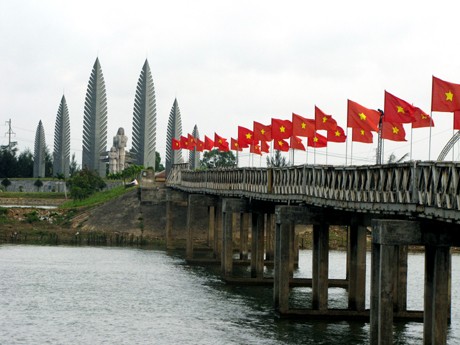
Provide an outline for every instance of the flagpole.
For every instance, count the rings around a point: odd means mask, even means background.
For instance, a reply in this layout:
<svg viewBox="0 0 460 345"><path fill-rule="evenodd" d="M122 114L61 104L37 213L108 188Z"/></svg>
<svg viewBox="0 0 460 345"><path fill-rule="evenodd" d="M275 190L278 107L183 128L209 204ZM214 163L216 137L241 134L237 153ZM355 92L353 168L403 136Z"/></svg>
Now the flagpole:
<svg viewBox="0 0 460 345"><path fill-rule="evenodd" d="M328 163L328 147L326 147L326 166Z"/></svg>
<svg viewBox="0 0 460 345"><path fill-rule="evenodd" d="M348 162L347 162L348 146L348 127L346 127L346 149L345 162L345 166L347 166Z"/></svg>
<svg viewBox="0 0 460 345"><path fill-rule="evenodd" d="M353 141L352 139L351 146L351 150L350 161L350 165L352 165L353 150Z"/></svg>
<svg viewBox="0 0 460 345"><path fill-rule="evenodd" d="M413 135L413 128L411 123L411 134L410 149L410 161L412 161L412 149L413 139L412 141Z"/></svg>
<svg viewBox="0 0 460 345"><path fill-rule="evenodd" d="M316 165L316 147L314 147L314 165Z"/></svg>
<svg viewBox="0 0 460 345"><path fill-rule="evenodd" d="M433 116L433 112L431 110L430 115L431 117L429 131L429 155L428 159L430 162L431 158L431 136Z"/></svg>

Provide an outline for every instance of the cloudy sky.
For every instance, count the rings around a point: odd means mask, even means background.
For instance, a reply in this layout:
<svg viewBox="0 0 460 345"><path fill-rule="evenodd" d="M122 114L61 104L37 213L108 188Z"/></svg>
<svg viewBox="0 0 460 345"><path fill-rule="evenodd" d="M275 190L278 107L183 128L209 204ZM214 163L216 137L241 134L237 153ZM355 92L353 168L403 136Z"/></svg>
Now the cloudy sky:
<svg viewBox="0 0 460 345"><path fill-rule="evenodd" d="M64 93L69 108L71 127L71 150L81 162L84 99L93 64L99 56L106 85L108 108L108 147L119 126L123 127L131 140L134 94L143 63L148 58L155 84L157 111L157 148L163 160L166 144L166 126L173 101L177 97L182 117L183 133L191 132L196 123L201 136L218 134L227 138L236 137L238 124L252 129L253 121L269 124L272 117L290 119L292 111L312 119L315 105L334 117L342 127L346 127L347 98L369 108L383 108L384 89L430 113L432 75L460 84L460 63L458 43L460 3L454 0L442 1L316 1L250 1L172 0L166 1L30 0L0 1L0 145L8 144L6 121L10 119L20 151L33 148L35 133L39 120L43 121L47 145L53 150L55 120L60 100ZM384 142L385 157L393 152L398 158L411 151L413 159L435 159L453 133L451 113L433 113L435 125L430 134L429 129L415 129L411 135L410 126L406 126L408 143ZM331 144L327 150L328 163L342 164L353 155L353 164L373 164L376 144L347 144ZM326 149L318 149L315 153L295 152L295 163L325 163ZM249 164L259 165L260 158L250 159L243 153L241 159L247 158Z"/></svg>

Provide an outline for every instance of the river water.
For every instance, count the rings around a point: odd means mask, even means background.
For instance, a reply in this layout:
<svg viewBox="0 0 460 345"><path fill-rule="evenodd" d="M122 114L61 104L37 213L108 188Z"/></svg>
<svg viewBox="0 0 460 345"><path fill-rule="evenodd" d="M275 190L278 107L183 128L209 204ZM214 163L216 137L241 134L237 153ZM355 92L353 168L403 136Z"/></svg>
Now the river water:
<svg viewBox="0 0 460 345"><path fill-rule="evenodd" d="M272 305L272 289L268 287L252 287L230 286L220 282L218 267L189 266L180 256L161 251L126 248L25 246L21 245L0 245L0 344L223 344L369 344L369 324L360 322L315 322L280 320L274 317ZM410 254L409 259L408 309L423 309L423 254ZM460 256L454 254L452 281L452 321L449 331L448 344L460 344ZM423 326L420 322L395 324L395 344L418 344L422 342ZM343 252L330 252L330 278L345 278L345 256ZM301 277L311 276L311 251L302 250L300 254L300 267L295 275ZM329 302L331 306L346 307L346 290L329 289ZM292 303L308 304L308 288L296 288L292 294Z"/></svg>

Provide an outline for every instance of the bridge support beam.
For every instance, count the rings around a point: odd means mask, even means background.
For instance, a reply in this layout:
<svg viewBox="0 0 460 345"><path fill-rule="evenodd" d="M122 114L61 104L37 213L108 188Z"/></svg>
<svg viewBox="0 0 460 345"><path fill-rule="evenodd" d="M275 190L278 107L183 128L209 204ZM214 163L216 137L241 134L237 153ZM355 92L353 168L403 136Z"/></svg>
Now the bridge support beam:
<svg viewBox="0 0 460 345"><path fill-rule="evenodd" d="M313 224L313 245L312 290L312 309L317 310L328 310L328 269L329 247L329 226L324 224Z"/></svg>
<svg viewBox="0 0 460 345"><path fill-rule="evenodd" d="M349 272L348 279L349 283L348 290L348 308L351 310L365 311L365 303L366 271L366 228L356 222L353 222L349 228L349 239L348 250L349 256Z"/></svg>
<svg viewBox="0 0 460 345"><path fill-rule="evenodd" d="M240 216L240 252L239 256L240 260L247 260L248 258L248 248L249 222L249 218L250 214L248 213L241 213Z"/></svg>
<svg viewBox="0 0 460 345"><path fill-rule="evenodd" d="M245 212L247 208L247 204L245 199L222 199L222 217L223 231L222 246L221 267L222 275L225 277L231 277L233 273L233 214L236 213L240 214Z"/></svg>
<svg viewBox="0 0 460 345"><path fill-rule="evenodd" d="M264 253L265 249L264 247L265 243L264 232L264 213L253 212L252 215L252 243L251 248L251 278L263 278L264 264Z"/></svg>
<svg viewBox="0 0 460 345"><path fill-rule="evenodd" d="M223 216L222 207L222 199L219 199L217 203L216 204L214 211L215 211L215 220L213 232L214 232L213 238L214 242L213 248L214 254L214 258L219 259L221 258L222 245L223 231L223 227L222 214Z"/></svg>
<svg viewBox="0 0 460 345"><path fill-rule="evenodd" d="M420 244L422 235L419 223L414 221L392 220L379 220L372 221L372 252L371 275L370 336L371 344L393 344L393 323L394 311L405 311L406 286L403 288L399 287L395 292L395 276L400 283L407 283L407 258L405 258L405 249L401 250L401 246L405 246L409 244Z"/></svg>

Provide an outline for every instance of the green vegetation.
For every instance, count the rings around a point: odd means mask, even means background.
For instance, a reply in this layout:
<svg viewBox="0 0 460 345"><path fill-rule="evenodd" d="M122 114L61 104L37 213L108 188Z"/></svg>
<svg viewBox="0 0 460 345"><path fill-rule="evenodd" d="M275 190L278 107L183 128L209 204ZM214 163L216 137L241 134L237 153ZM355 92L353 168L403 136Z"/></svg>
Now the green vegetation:
<svg viewBox="0 0 460 345"><path fill-rule="evenodd" d="M9 186L11 185L11 181L8 178L4 178L1 182L2 185L5 189L6 191L8 187Z"/></svg>
<svg viewBox="0 0 460 345"><path fill-rule="evenodd" d="M119 196L131 190L136 187L129 188L125 188L124 186L120 186L112 189L95 193L92 194L85 199L78 199L66 202L60 206L60 208L69 209L74 208L95 206L101 204Z"/></svg>
<svg viewBox="0 0 460 345"><path fill-rule="evenodd" d="M52 192L39 192L41 193L33 192L2 192L4 193L0 193L0 198L20 198L41 199L64 199L66 194L62 193Z"/></svg>
<svg viewBox="0 0 460 345"><path fill-rule="evenodd" d="M94 171L87 169L83 169L75 174L68 182L70 188L70 192L71 196L74 200L82 200L87 198L91 195L98 191L102 191L106 186L106 184L102 178Z"/></svg>
<svg viewBox="0 0 460 345"><path fill-rule="evenodd" d="M213 149L213 150L205 152L201 161L201 168L208 169L228 167L236 167L236 158L232 151L223 152L217 149Z"/></svg>
<svg viewBox="0 0 460 345"><path fill-rule="evenodd" d="M275 152L274 156L270 158L269 156L266 157L267 165L267 167L285 167L289 165L289 163L286 159L286 157L282 156L280 150L275 150Z"/></svg>

